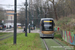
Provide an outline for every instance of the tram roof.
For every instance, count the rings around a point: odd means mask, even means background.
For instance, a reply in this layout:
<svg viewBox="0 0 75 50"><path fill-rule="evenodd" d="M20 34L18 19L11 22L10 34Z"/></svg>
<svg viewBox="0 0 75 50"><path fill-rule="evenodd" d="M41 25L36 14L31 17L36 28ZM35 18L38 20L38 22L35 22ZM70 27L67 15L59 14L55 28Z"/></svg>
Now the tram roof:
<svg viewBox="0 0 75 50"><path fill-rule="evenodd" d="M53 18L41 18L41 20L49 19L53 20Z"/></svg>

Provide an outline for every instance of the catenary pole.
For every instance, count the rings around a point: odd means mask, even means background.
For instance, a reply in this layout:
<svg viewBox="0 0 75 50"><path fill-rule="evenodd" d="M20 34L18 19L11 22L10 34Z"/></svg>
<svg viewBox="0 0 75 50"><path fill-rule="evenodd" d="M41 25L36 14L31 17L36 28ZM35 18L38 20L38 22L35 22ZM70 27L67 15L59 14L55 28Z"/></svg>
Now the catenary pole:
<svg viewBox="0 0 75 50"><path fill-rule="evenodd" d="M16 40L17 28L16 30L17 26L17 12L16 14L17 10L16 11L17 7L17 0L14 0L14 44L16 44Z"/></svg>
<svg viewBox="0 0 75 50"><path fill-rule="evenodd" d="M29 1L29 34L30 32L30 0Z"/></svg>
<svg viewBox="0 0 75 50"><path fill-rule="evenodd" d="M25 32L25 36L27 36L27 9L28 3L27 5L27 0L26 0L25 5L26 6L25 9L26 7L25 12L25 29L26 27Z"/></svg>

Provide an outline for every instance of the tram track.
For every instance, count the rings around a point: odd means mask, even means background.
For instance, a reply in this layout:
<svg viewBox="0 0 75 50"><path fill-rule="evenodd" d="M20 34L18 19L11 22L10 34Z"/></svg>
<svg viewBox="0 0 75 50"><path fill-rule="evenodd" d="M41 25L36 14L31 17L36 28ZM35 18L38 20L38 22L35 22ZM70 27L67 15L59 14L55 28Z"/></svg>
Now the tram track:
<svg viewBox="0 0 75 50"><path fill-rule="evenodd" d="M0 39L0 41L8 38L14 35L10 35L8 36L7 36L3 38Z"/></svg>
<svg viewBox="0 0 75 50"><path fill-rule="evenodd" d="M12 35L10 34L6 34L1 36L0 37L3 37L8 35Z"/></svg>
<svg viewBox="0 0 75 50"><path fill-rule="evenodd" d="M47 45L45 40L43 39L42 39L46 48L46 50L50 50L49 49Z"/></svg>
<svg viewBox="0 0 75 50"><path fill-rule="evenodd" d="M0 41L11 37L14 35L12 34L6 34L8 35L0 36ZM21 33L16 34L19 35Z"/></svg>
<svg viewBox="0 0 75 50"><path fill-rule="evenodd" d="M46 49L46 50L53 50L54 49L54 50L57 50L58 49L59 50L60 49L60 50L71 50L72 49L66 48L66 46L65 46L56 40L56 39L42 39L43 42ZM55 49L55 48L57 48ZM52 42L53 42L53 43ZM52 44L51 43L52 43Z"/></svg>
<svg viewBox="0 0 75 50"><path fill-rule="evenodd" d="M53 40L53 41L61 46L62 46L63 49L67 50L69 50L64 47L64 46L54 39Z"/></svg>

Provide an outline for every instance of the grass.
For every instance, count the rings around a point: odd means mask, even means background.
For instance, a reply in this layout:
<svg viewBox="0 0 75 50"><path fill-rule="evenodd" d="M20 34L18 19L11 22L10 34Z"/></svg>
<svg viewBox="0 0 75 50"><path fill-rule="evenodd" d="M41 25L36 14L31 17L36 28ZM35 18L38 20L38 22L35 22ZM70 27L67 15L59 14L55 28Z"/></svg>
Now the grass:
<svg viewBox="0 0 75 50"><path fill-rule="evenodd" d="M17 38L17 42L14 46L13 43L13 37L0 41L0 50L43 50L41 43L41 40L38 33L32 34L34 33L28 33L28 36L26 38L24 33L20 33L22 34L18 34Z"/></svg>
<svg viewBox="0 0 75 50"><path fill-rule="evenodd" d="M62 41L62 39L61 35L58 31L54 33L54 37L57 38L61 39Z"/></svg>
<svg viewBox="0 0 75 50"><path fill-rule="evenodd" d="M0 38L0 39L5 38L9 36L13 35L13 33L7 33L9 34L2 35Z"/></svg>
<svg viewBox="0 0 75 50"><path fill-rule="evenodd" d="M10 33L6 33L0 32L0 36L2 36Z"/></svg>
<svg viewBox="0 0 75 50"><path fill-rule="evenodd" d="M43 41L42 40L41 38L41 43L43 50L46 50L46 48Z"/></svg>
<svg viewBox="0 0 75 50"><path fill-rule="evenodd" d="M59 38L62 39L61 35L59 34L54 35L55 38Z"/></svg>
<svg viewBox="0 0 75 50"><path fill-rule="evenodd" d="M60 46L60 45L51 39L45 39L46 42L49 48L49 50L65 50L62 48L52 48L52 46L57 46L55 47L59 46Z"/></svg>

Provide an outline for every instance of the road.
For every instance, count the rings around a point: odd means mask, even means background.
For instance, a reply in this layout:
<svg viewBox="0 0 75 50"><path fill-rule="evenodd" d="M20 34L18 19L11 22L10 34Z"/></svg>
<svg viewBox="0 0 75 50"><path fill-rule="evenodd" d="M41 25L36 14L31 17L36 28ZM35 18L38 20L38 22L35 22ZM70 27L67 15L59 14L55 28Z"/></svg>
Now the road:
<svg viewBox="0 0 75 50"><path fill-rule="evenodd" d="M0 32L12 32L13 34L14 30L12 29L7 29L5 30L0 30ZM39 33L40 32L39 29L34 29L36 30L31 30L31 33ZM23 33L23 29L17 29L17 33ZM27 29L28 34L29 33L29 29Z"/></svg>
<svg viewBox="0 0 75 50"><path fill-rule="evenodd" d="M13 34L14 30L12 29L7 29L5 30L0 30L0 32L12 32ZM17 29L17 33L22 33L23 31L23 29Z"/></svg>
<svg viewBox="0 0 75 50"><path fill-rule="evenodd" d="M40 33L40 30L38 29L34 29L36 30L31 30L31 33Z"/></svg>

